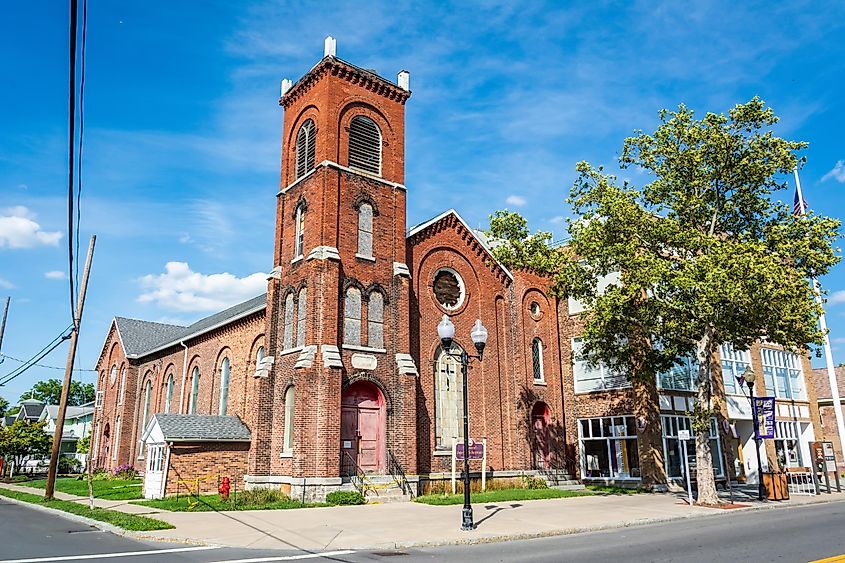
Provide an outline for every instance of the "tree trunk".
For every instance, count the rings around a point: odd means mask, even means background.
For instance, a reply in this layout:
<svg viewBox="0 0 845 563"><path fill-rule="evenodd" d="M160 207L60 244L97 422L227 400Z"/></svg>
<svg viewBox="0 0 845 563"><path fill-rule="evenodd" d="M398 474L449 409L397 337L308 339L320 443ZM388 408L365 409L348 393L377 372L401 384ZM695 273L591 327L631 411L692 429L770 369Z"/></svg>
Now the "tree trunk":
<svg viewBox="0 0 845 563"><path fill-rule="evenodd" d="M692 419L695 436L696 460L696 472L698 496L697 503L703 505L717 505L721 503L717 493L713 467L709 433L712 408L711 365L712 361L713 331L711 326L699 341L697 347L697 358L699 366L697 397Z"/></svg>
<svg viewBox="0 0 845 563"><path fill-rule="evenodd" d="M643 488L652 489L656 486L665 485L667 481L663 453L662 434L658 394L654 377L647 381L642 381L638 378L633 378L632 385L634 396L634 414L637 419L638 433L638 450L642 483Z"/></svg>

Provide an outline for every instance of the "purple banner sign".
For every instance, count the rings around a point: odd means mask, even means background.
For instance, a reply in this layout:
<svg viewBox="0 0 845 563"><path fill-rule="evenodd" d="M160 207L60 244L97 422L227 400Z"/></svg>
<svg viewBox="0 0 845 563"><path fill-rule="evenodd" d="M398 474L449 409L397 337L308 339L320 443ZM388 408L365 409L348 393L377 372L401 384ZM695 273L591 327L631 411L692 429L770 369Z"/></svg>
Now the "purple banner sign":
<svg viewBox="0 0 845 563"><path fill-rule="evenodd" d="M758 428L754 430L758 438L765 439L775 438L775 397L754 397L754 402L753 406L757 416Z"/></svg>
<svg viewBox="0 0 845 563"><path fill-rule="evenodd" d="M480 442L470 444L469 449L469 460L481 460L484 456L484 444ZM464 444L460 443L456 445L456 460L464 460Z"/></svg>

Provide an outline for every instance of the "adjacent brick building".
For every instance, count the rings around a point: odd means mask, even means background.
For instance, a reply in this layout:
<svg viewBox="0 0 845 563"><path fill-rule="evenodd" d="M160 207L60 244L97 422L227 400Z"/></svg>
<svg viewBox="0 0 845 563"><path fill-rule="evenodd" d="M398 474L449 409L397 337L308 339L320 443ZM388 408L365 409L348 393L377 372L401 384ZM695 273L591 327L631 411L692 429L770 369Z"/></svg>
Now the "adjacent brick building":
<svg viewBox="0 0 845 563"><path fill-rule="evenodd" d="M495 259L486 240L451 209L409 230L406 224L406 195L414 190L404 185L404 110L410 95L408 72L401 71L395 83L337 58L329 41L326 56L295 84L283 82L284 117L280 190L277 194L275 246L267 293L186 327L115 318L99 358L94 463L107 468L127 463L165 480L158 490L171 493L181 482L226 473L244 487L272 486L308 498L320 498L359 472L405 477L417 488L447 476L453 443L462 439L462 376L459 362L441 349L436 327L445 314L456 324L456 345L474 354L470 331L477 318L488 328L484 361L472 361L468 376L470 437L486 440L488 465L494 478L539 472L552 479L571 477L609 482L660 484L680 478L677 430L688 428L695 369L682 366L651 384L631 388L627 381L576 359L582 306L551 295L548 280L528 271L511 271ZM760 375L758 393L785 394L782 412L799 442L769 448L767 460L785 452L798 463L818 416L811 386L803 386L803 374L811 374L807 360L771 347L744 352L723 348L722 365L732 374L714 377L720 414L710 428L719 475L748 474L749 409L733 379L751 364ZM192 426L200 417L209 428L198 442L175 441L150 430L158 412ZM244 425L240 442L229 439L222 430L234 416Z"/></svg>

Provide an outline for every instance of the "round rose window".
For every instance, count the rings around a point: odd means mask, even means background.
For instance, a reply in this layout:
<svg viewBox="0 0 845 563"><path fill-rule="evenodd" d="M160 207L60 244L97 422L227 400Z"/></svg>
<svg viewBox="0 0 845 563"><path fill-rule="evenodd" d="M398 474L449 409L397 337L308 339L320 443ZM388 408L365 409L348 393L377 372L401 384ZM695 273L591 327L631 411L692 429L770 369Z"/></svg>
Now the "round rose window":
<svg viewBox="0 0 845 563"><path fill-rule="evenodd" d="M449 268L442 268L435 273L433 284L433 291L436 299L441 306L448 310L455 310L463 304L465 293L463 281L455 271Z"/></svg>

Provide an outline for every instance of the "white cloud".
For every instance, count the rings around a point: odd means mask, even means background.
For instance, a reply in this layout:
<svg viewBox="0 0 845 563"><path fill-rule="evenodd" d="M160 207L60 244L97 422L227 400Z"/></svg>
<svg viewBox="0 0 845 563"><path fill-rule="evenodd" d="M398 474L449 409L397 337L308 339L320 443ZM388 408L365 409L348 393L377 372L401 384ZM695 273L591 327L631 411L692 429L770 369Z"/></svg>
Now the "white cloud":
<svg viewBox="0 0 845 563"><path fill-rule="evenodd" d="M140 278L139 283L145 291L137 298L141 302L151 302L166 310L180 312L203 312L220 310L246 300L259 294L266 290L266 274L259 272L240 278L229 273L203 274L192 271L187 262L168 262L165 266L165 273L157 275L150 274Z"/></svg>
<svg viewBox="0 0 845 563"><path fill-rule="evenodd" d="M563 223L565 219L565 217L561 215L559 215L553 217L549 219L549 223L557 225Z"/></svg>
<svg viewBox="0 0 845 563"><path fill-rule="evenodd" d="M63 235L60 231L52 232L44 231L39 224L34 220L35 216L28 208L21 206L17 206L0 210L0 248L29 248L41 245L57 246Z"/></svg>
<svg viewBox="0 0 845 563"><path fill-rule="evenodd" d="M526 198L518 195L509 195L506 199L506 203L509 205L518 206L516 207L524 206L527 202Z"/></svg>
<svg viewBox="0 0 845 563"><path fill-rule="evenodd" d="M67 279L65 272L58 270L49 271L44 273L45 278L52 280L63 280Z"/></svg>
<svg viewBox="0 0 845 563"><path fill-rule="evenodd" d="M845 161L841 160L838 160L835 165L834 168L822 177L822 182L832 178L840 183L845 183Z"/></svg>
<svg viewBox="0 0 845 563"><path fill-rule="evenodd" d="M15 288L15 285L11 282L9 281L4 278L0 277L0 289L11 289Z"/></svg>
<svg viewBox="0 0 845 563"><path fill-rule="evenodd" d="M835 305L845 303L845 290L839 290L835 291L828 295L827 302L831 305Z"/></svg>

